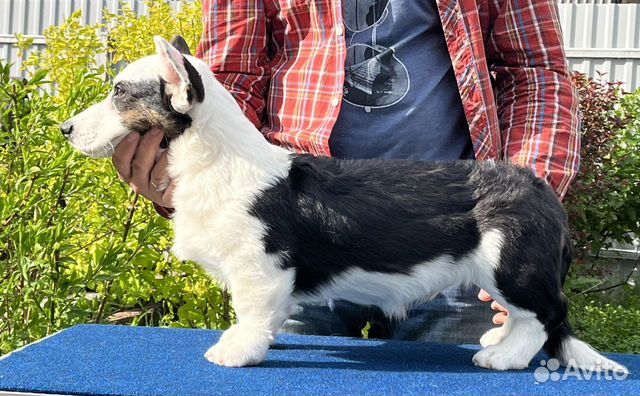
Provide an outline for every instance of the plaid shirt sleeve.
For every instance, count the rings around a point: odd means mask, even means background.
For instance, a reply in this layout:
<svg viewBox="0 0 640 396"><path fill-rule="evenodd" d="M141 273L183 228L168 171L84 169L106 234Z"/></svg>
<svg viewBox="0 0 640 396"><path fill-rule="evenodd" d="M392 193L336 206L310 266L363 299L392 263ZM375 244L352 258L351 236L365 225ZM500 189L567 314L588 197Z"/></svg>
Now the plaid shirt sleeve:
<svg viewBox="0 0 640 396"><path fill-rule="evenodd" d="M267 20L264 1L252 0L202 0L203 18L203 35L196 51L196 56L206 61L218 79L233 95L246 115L259 130L261 126L266 102L265 94L269 81L269 70Z"/></svg>
<svg viewBox="0 0 640 396"><path fill-rule="evenodd" d="M503 157L514 163L529 167L540 177L546 180L562 199L578 171L580 147L580 124L577 94L569 76L555 0L492 0L489 7L493 24L487 47L487 56L490 68L495 78L494 89L503 146Z"/></svg>

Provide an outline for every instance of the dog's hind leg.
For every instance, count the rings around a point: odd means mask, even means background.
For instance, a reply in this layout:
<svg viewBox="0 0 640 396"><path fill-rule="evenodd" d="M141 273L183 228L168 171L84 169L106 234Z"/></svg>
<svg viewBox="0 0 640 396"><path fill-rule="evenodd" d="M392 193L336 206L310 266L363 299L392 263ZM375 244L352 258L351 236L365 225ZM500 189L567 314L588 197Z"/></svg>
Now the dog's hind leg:
<svg viewBox="0 0 640 396"><path fill-rule="evenodd" d="M229 367L239 367L259 364L265 359L269 347L273 342L277 333L287 317L292 303L292 293L294 274L289 270L284 270L279 267L277 258L272 255L263 254L261 262L257 265L249 263L236 264L233 269L229 271L226 282L231 291L234 310L237 316L237 323L224 332L218 343L211 347L205 354L205 358L214 363Z"/></svg>
<svg viewBox="0 0 640 396"><path fill-rule="evenodd" d="M539 246L529 246L523 243L517 244L504 244L509 249L502 249L498 263L491 268L484 265L476 280L479 286L487 291L494 299L508 310L509 314L506 322L502 327L488 331L481 339L481 343L484 348L474 356L473 361L477 366L498 370L523 369L527 367L534 356L541 350L548 338L549 331L557 327L566 318L567 305L561 290L561 279L558 269L560 257L558 248L558 254L541 254ZM505 240L509 240L508 233Z"/></svg>
<svg viewBox="0 0 640 396"><path fill-rule="evenodd" d="M547 339L547 335L545 331L544 326L536 317L536 315L531 312L513 307L509 307L509 316L506 323L500 328L495 329L494 335L500 331L500 340L491 340L498 342L486 346L473 357L474 364L481 367L498 370L521 369L526 368L533 357L537 354L544 344Z"/></svg>
<svg viewBox="0 0 640 396"><path fill-rule="evenodd" d="M507 331L500 334L503 339L494 344L486 343L488 336L495 336L495 332L485 334L481 340L484 348L473 357L474 364L481 367L498 370L521 369L526 368L530 362L543 346L550 356L558 359L562 365L569 365L586 370L628 372L626 368L600 354L587 344L573 337L567 319L566 300L558 289L558 299L546 299L542 296L536 296L532 298L549 304L548 310L535 313L514 305L503 302L499 292L495 294L500 303L509 310L509 315L505 324ZM539 318L544 319L544 323Z"/></svg>
<svg viewBox="0 0 640 396"><path fill-rule="evenodd" d="M501 330L493 330L483 336L482 342L485 347L474 356L473 360L476 365L487 368L501 370L525 368L542 347L553 357L558 358L562 364L594 370L625 370L625 368L599 354L588 345L572 336L570 327L567 321L568 302L562 291L562 284L571 259L567 241L554 245L547 241L562 240L558 237L547 239L534 243L536 235L530 234L502 251L499 265L493 267L493 273L478 279L481 287L488 291L492 297L509 311L508 322Z"/></svg>

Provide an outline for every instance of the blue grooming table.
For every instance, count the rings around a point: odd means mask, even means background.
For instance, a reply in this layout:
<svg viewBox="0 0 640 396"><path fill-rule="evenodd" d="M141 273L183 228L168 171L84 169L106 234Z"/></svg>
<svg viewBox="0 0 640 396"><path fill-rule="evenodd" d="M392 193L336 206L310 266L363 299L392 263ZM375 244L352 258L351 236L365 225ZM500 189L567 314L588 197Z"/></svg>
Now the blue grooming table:
<svg viewBox="0 0 640 396"><path fill-rule="evenodd" d="M17 392L95 395L251 395L346 394L369 395L396 394L546 394L640 395L640 355L608 355L628 367L632 373L625 380L609 380L593 377L589 380L570 378L558 381L536 381L533 370L541 368L539 361L546 358L542 353L526 371L497 372L474 367L471 360L478 347L329 337L280 335L262 365L248 368L223 368L207 362L202 355L222 333L217 331L94 325L81 325L65 330L4 357L0 361L0 392ZM563 368L556 373L562 377Z"/></svg>

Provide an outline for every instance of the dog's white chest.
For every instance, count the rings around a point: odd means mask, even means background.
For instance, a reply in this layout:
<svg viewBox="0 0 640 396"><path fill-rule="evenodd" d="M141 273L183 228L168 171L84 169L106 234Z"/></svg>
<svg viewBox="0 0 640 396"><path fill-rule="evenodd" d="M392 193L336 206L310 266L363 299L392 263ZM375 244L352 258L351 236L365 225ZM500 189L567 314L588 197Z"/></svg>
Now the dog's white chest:
<svg viewBox="0 0 640 396"><path fill-rule="evenodd" d="M173 252L179 259L196 261L215 277L224 282L227 274L234 262L245 260L242 256L249 253L248 250L263 249L262 245L263 227L262 223L250 215L246 207L240 202L228 203L217 209L211 205L200 204L200 209L193 201L184 206L177 202L175 216L173 220L175 233ZM201 206L212 206L207 208Z"/></svg>
<svg viewBox="0 0 640 396"><path fill-rule="evenodd" d="M196 261L217 278L223 281L230 268L236 262L242 262L248 260L246 256L264 250L262 239L265 233L265 225L250 213L253 202L263 189L268 188L273 179L266 177L263 171L242 158L228 159L220 161L207 152L201 152L204 146L188 134L173 143L171 147L169 170L176 185L174 197L175 214L173 220L175 234L173 252L179 259Z"/></svg>
<svg viewBox="0 0 640 396"><path fill-rule="evenodd" d="M288 285L293 283L291 274L280 269L278 255L271 256L265 252L264 239L266 228L263 222L252 215L250 210L253 200L246 197L231 200L227 199L219 201L212 199L203 203L199 195L177 194L180 198L175 202L176 210L173 221L174 227L174 241L173 252L179 259L195 261L226 288L231 288L234 278L244 278L263 273L267 268L275 275L268 277L275 279L285 275L284 283ZM241 281L241 285L251 285L252 281Z"/></svg>

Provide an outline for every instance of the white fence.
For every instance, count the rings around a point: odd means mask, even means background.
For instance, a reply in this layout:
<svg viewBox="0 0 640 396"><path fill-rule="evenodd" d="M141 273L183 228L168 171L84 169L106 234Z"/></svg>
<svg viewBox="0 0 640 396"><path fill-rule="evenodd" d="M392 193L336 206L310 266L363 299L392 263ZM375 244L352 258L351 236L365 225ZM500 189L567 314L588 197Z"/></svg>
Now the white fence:
<svg viewBox="0 0 640 396"><path fill-rule="evenodd" d="M597 72L605 73L605 79L623 81L627 90L633 90L640 87L640 4L613 4L621 1L609 0L560 0L558 5L565 38L565 47L571 68L596 77ZM75 10L82 9L85 23L95 23L102 19L102 11L105 7L112 12L117 12L120 0L0 0L0 57L15 63L12 74L20 75L18 52L15 46L14 33L21 33L34 38L35 50L44 47L42 32L49 26L59 24ZM143 14L147 11L143 0L125 0L138 13ZM167 0L177 8L181 2L174 0ZM630 2L635 0L626 0L622 2Z"/></svg>
<svg viewBox="0 0 640 396"><path fill-rule="evenodd" d="M606 73L605 78L612 81L624 81L626 90L634 90L640 87L640 4L559 4L560 19L565 39L565 46L570 68L597 77L597 72Z"/></svg>
<svg viewBox="0 0 640 396"><path fill-rule="evenodd" d="M564 4L572 3L579 4L617 4L624 3L622 4L635 3L640 3L640 0L559 0L556 2Z"/></svg>

